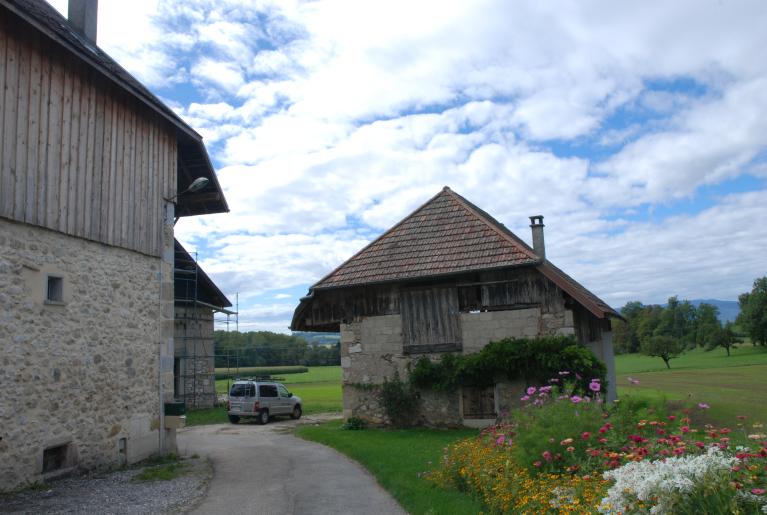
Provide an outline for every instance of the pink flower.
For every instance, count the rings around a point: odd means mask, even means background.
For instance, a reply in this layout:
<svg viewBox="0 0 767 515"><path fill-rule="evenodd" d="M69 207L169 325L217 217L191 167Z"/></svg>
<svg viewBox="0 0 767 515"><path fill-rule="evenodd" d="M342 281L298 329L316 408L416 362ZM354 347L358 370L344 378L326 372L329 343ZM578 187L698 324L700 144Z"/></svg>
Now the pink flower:
<svg viewBox="0 0 767 515"><path fill-rule="evenodd" d="M524 402L528 401L531 398L527 395L524 396L519 399Z"/></svg>
<svg viewBox="0 0 767 515"><path fill-rule="evenodd" d="M540 461L535 461L533 464L534 466L538 468L542 466L542 462Z"/></svg>
<svg viewBox="0 0 767 515"><path fill-rule="evenodd" d="M570 374L570 372L568 371L561 371L557 373L561 376L566 376Z"/></svg>
<svg viewBox="0 0 767 515"><path fill-rule="evenodd" d="M764 495L767 490L766 490L763 488L752 488L750 492L755 495Z"/></svg>
<svg viewBox="0 0 767 515"><path fill-rule="evenodd" d="M588 432L583 432L580 439L587 440L590 438L590 433Z"/></svg>
<svg viewBox="0 0 767 515"><path fill-rule="evenodd" d="M530 387L528 387L526 391L527 395L530 396L532 395L536 392L536 388L532 386Z"/></svg>
<svg viewBox="0 0 767 515"><path fill-rule="evenodd" d="M594 392L598 392L601 390L601 386L600 383L592 380L592 381L589 385L589 389Z"/></svg>
<svg viewBox="0 0 767 515"><path fill-rule="evenodd" d="M710 408L710 406L706 403L699 403L698 406L699 409L705 410Z"/></svg>
<svg viewBox="0 0 767 515"><path fill-rule="evenodd" d="M547 461L551 461L552 457L552 455L549 451L545 451L542 453L542 457Z"/></svg>
<svg viewBox="0 0 767 515"><path fill-rule="evenodd" d="M570 399L572 402L576 404L581 402L582 400L582 398L576 395L575 395L570 398Z"/></svg>
<svg viewBox="0 0 767 515"><path fill-rule="evenodd" d="M689 426L682 426L680 429L681 432L684 433L688 433L690 430Z"/></svg>

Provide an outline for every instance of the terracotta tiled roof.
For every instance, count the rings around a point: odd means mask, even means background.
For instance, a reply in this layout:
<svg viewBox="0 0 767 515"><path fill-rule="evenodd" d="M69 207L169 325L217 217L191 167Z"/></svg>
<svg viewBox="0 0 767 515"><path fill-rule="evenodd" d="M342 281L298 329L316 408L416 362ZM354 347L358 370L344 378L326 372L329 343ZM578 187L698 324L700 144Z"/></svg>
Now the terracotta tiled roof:
<svg viewBox="0 0 767 515"><path fill-rule="evenodd" d="M534 267L597 317L622 317L606 303L551 263L540 259L529 246L491 216L447 187L442 191L311 287L317 290L377 283L412 280L458 273L528 265Z"/></svg>
<svg viewBox="0 0 767 515"><path fill-rule="evenodd" d="M528 246L501 224L446 186L442 191L313 286L317 289L422 278L478 270L535 264L541 261Z"/></svg>

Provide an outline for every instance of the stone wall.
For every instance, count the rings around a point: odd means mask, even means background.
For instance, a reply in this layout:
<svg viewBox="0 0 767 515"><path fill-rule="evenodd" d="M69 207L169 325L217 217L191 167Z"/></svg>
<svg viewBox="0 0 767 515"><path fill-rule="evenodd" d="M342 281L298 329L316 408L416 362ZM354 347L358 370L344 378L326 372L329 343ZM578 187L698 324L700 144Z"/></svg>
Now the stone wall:
<svg viewBox="0 0 767 515"><path fill-rule="evenodd" d="M166 346L160 315L161 259L68 236L48 230L0 219L0 390L0 490L10 489L73 469L95 469L138 461L159 450L158 357ZM43 458L45 448L66 445L64 469L42 476ZM63 303L46 303L46 287L49 274L63 278ZM165 432L167 448L175 449L175 432Z"/></svg>
<svg viewBox="0 0 767 515"><path fill-rule="evenodd" d="M216 402L215 381L214 346L213 337L214 323L212 309L203 307L176 306L175 313L175 354L176 364L174 368L174 395L177 400L184 402L188 408L201 408L212 407Z"/></svg>
<svg viewBox="0 0 767 515"><path fill-rule="evenodd" d="M341 325L341 360L343 376L344 417L359 416L374 424L384 424L388 422L379 399L379 385L397 371L403 380L407 378L409 364L423 355L436 360L441 354L422 354L411 356L403 354L402 324L400 314L362 318L354 322ZM558 334L575 335L573 312L565 309L552 313L542 313L539 307L524 309L461 314L461 320L463 352L467 354L477 352L490 342L509 337L532 337ZM461 391L449 393L421 391L421 422L427 425L452 426L463 424ZM499 382L495 389L496 410L500 413L518 406L525 387L521 382ZM487 421L474 423L487 425Z"/></svg>

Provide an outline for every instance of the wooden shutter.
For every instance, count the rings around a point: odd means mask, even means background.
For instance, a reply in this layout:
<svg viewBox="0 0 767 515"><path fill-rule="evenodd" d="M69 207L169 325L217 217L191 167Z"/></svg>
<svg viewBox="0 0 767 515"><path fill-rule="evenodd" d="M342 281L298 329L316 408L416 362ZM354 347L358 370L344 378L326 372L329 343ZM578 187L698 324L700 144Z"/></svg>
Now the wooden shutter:
<svg viewBox="0 0 767 515"><path fill-rule="evenodd" d="M411 353L444 352L461 350L462 339L461 334L460 315L457 291L455 288L403 289L400 294L400 305L403 328L403 346L405 353Z"/></svg>

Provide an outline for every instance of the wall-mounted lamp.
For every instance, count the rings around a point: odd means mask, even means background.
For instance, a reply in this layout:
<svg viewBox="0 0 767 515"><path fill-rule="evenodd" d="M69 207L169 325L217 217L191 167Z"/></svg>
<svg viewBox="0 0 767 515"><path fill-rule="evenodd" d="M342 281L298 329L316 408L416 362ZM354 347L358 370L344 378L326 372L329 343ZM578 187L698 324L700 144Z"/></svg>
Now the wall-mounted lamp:
<svg viewBox="0 0 767 515"><path fill-rule="evenodd" d="M205 187L209 183L209 179L204 177L198 177L184 190L169 198L167 198L164 200L171 202L180 196L187 193L193 193L199 191Z"/></svg>

